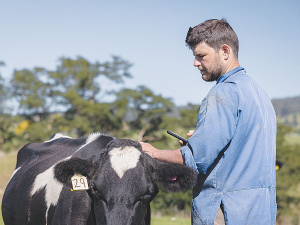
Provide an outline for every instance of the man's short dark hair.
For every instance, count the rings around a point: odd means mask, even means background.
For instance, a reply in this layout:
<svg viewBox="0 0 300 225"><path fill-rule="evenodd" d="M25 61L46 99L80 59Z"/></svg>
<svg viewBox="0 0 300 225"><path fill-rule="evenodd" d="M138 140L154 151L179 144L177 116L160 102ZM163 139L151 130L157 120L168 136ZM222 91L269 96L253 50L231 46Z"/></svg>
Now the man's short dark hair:
<svg viewBox="0 0 300 225"><path fill-rule="evenodd" d="M196 45L203 42L212 47L218 53L223 44L226 44L232 48L234 56L238 59L239 43L238 38L236 34L232 28L224 18L220 20L214 19L208 20L192 28L190 27L186 37L186 41L187 45L191 48Z"/></svg>

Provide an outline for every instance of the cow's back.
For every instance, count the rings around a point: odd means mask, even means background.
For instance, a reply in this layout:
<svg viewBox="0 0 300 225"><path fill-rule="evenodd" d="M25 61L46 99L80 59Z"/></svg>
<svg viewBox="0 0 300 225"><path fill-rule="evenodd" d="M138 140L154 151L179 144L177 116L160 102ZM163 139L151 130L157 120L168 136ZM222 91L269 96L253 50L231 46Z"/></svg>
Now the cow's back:
<svg viewBox="0 0 300 225"><path fill-rule="evenodd" d="M5 224L45 224L46 222L45 216L37 216L40 215L44 215L48 209L53 203L57 203L62 187L54 178L53 167L60 161L67 159L73 155L81 146L85 144L86 138L73 139L71 138L60 138L41 143L31 143L26 145L18 151L16 168L7 186L3 197L2 206L2 213ZM35 219L32 222L30 218ZM56 195L52 196L54 192ZM36 216L31 214L36 214Z"/></svg>

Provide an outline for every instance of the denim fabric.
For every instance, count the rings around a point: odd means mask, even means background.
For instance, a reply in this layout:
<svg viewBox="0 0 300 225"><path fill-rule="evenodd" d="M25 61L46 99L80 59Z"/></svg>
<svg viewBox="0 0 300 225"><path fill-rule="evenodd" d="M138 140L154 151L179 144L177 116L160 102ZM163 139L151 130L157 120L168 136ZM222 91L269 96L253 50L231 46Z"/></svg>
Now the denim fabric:
<svg viewBox="0 0 300 225"><path fill-rule="evenodd" d="M213 225L220 203L224 206L225 224L274 224L276 216L276 187L275 168L276 142L276 119L274 109L268 96L246 73L241 66L221 76L215 85L201 103L196 128L192 137L188 139L188 144L180 149L186 164L196 170L198 174L198 181L193 190L193 224L202 224Z"/></svg>

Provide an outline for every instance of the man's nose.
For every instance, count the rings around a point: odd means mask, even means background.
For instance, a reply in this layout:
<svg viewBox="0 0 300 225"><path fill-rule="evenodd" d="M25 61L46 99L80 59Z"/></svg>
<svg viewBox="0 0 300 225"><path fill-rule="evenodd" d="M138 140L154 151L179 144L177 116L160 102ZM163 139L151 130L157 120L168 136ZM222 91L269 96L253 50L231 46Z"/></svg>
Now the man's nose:
<svg viewBox="0 0 300 225"><path fill-rule="evenodd" d="M201 63L196 57L194 61L194 66L197 67L198 67L202 64Z"/></svg>

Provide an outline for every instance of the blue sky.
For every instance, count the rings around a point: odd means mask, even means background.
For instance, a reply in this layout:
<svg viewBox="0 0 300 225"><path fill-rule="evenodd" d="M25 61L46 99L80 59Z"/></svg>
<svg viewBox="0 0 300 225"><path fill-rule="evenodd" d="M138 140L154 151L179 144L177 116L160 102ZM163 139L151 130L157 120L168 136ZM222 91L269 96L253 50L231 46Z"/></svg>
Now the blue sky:
<svg viewBox="0 0 300 225"><path fill-rule="evenodd" d="M6 78L10 77L14 69L33 68L37 66L54 70L61 56L75 58L80 55L91 62L111 60L111 55L118 55L134 64L130 71L134 79L128 79L122 87L134 88L139 85L145 85L157 94L172 98L176 105L184 105L188 103L200 104L203 99L214 83L204 82L198 69L193 67L193 54L185 44L185 38L189 27L194 26L208 19L217 18L226 18L238 35L240 43L240 51L239 55L240 63L251 77L267 92L271 99L296 96L300 96L300 73L298 68L300 63L299 57L300 49L300 0L294 0L281 1L275 0L254 0L250 1L234 0L230 1L218 0L154 0L150 1L130 0L115 0L109 1L97 0L59 0L15 0L13 1L0 1L0 60L5 62L6 66L1 68L0 73Z"/></svg>

